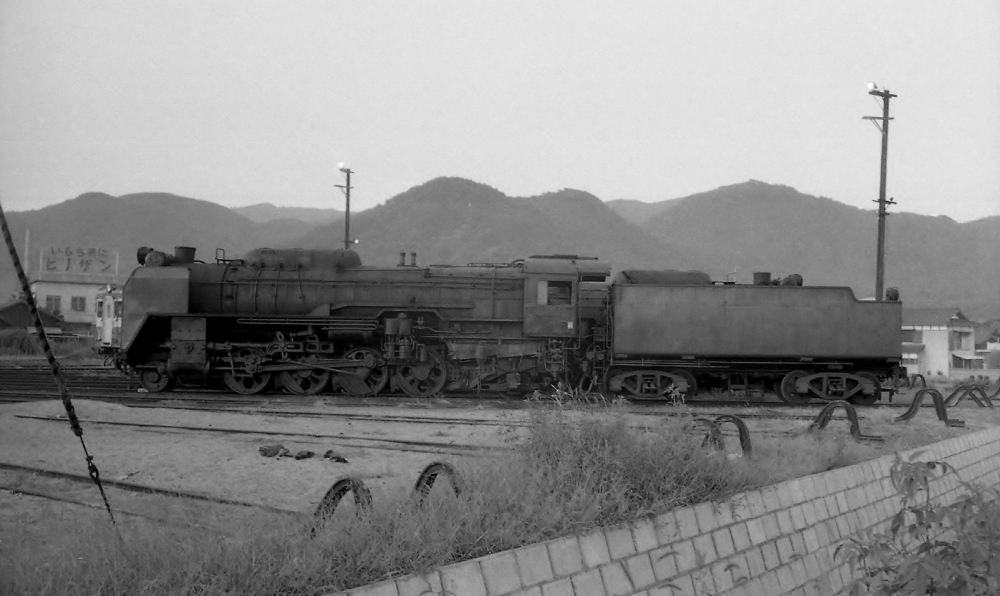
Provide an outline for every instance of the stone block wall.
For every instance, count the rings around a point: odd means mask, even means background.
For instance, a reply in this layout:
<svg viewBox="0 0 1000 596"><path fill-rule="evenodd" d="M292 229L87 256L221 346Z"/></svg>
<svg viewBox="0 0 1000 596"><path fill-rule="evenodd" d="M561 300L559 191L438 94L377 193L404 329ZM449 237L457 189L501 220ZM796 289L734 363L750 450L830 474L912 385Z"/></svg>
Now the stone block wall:
<svg viewBox="0 0 1000 596"><path fill-rule="evenodd" d="M849 565L833 558L836 547L848 537L866 529L884 530L901 503L888 475L896 456L887 457L742 493L725 502L698 504L620 526L598 529L585 534L561 538L441 568L425 575L403 577L347 591L346 596L663 596L729 594L740 596L793 596L842 594L852 577ZM937 443L906 454L925 451L918 459L947 461L957 470L962 480L995 487L1000 481L1000 427ZM932 497L949 502L965 492L952 474L932 483Z"/></svg>

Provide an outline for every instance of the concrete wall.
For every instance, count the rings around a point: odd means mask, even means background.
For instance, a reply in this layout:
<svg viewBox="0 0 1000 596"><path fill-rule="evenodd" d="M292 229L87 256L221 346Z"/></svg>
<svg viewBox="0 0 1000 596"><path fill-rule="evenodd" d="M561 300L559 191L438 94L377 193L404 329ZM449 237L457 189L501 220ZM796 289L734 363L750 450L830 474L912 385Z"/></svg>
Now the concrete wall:
<svg viewBox="0 0 1000 596"><path fill-rule="evenodd" d="M951 358L948 340L949 330L945 327L931 329L926 328L922 331L925 348L920 373L926 375L948 374L951 369Z"/></svg>
<svg viewBox="0 0 1000 596"><path fill-rule="evenodd" d="M837 546L848 537L868 528L884 529L901 502L888 477L895 456L890 456L744 493L722 503L705 503L642 519L631 524L595 530L584 535L565 537L441 568L425 575L403 577L341 593L351 596L664 596L720 594L774 596L843 594L852 576L848 565L832 557ZM945 460L955 467L963 480L994 486L1000 481L1000 427L924 447L920 460ZM934 497L950 501L964 492L952 474L932 484Z"/></svg>

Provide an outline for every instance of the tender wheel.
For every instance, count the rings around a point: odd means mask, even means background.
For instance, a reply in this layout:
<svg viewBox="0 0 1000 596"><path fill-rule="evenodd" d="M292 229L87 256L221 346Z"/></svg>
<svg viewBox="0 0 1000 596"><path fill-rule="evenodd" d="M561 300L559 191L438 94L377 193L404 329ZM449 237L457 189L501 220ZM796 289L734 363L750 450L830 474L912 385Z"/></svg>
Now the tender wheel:
<svg viewBox="0 0 1000 596"><path fill-rule="evenodd" d="M697 382L693 374L686 370L671 370L671 374L684 378L687 382L688 386L688 390L684 392L685 399L690 398L697 394L698 390Z"/></svg>
<svg viewBox="0 0 1000 596"><path fill-rule="evenodd" d="M812 400L808 395L804 396L797 393L795 389L796 380L803 376L807 376L809 373L799 370L795 370L786 374L781 382L778 397L787 403L795 405L808 403Z"/></svg>
<svg viewBox="0 0 1000 596"><path fill-rule="evenodd" d="M282 371L279 376L282 383L291 393L298 395L314 395L319 393L328 386L331 375L330 371L311 369L295 371Z"/></svg>
<svg viewBox="0 0 1000 596"><path fill-rule="evenodd" d="M386 367L380 365L381 358L376 350L369 348L356 348L347 352L343 358L358 361L359 365L353 369L347 369L355 375L338 375L335 383L339 382L340 386L344 388L346 392L354 396L366 396L375 395L384 390L388 384L390 375Z"/></svg>
<svg viewBox="0 0 1000 596"><path fill-rule="evenodd" d="M250 395L263 391L271 381L272 373L268 372L261 372L259 369L266 357L261 351L253 348L243 348L234 353L233 357L235 370L223 372L223 380L230 389L239 394Z"/></svg>
<svg viewBox="0 0 1000 596"><path fill-rule="evenodd" d="M153 369L144 369L139 371L138 378L140 385L150 393L166 392L172 390L174 386L174 381L166 373L161 370L162 363L155 362L151 362L146 365L157 367Z"/></svg>
<svg viewBox="0 0 1000 596"><path fill-rule="evenodd" d="M873 395L867 395L860 393L853 395L848 401L851 403L859 405L872 405L881 399L881 383L877 377L877 376L869 372L860 372L855 375L872 382L875 389Z"/></svg>
<svg viewBox="0 0 1000 596"><path fill-rule="evenodd" d="M441 392L447 381L447 363L443 356L432 350L428 350L426 362L399 366L396 373L396 379L401 389L408 395L415 397L428 397Z"/></svg>

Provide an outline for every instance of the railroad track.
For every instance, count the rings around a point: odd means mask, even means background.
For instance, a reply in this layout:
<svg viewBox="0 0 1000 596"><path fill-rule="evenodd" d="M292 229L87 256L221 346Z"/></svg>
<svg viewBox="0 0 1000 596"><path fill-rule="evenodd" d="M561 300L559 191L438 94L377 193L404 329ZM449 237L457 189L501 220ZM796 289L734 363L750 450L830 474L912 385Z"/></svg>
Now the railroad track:
<svg viewBox="0 0 1000 596"><path fill-rule="evenodd" d="M305 397L278 392L254 396L238 396L224 389L182 387L179 391L158 394L138 393L138 385L114 368L91 364L61 365L60 370L73 397L104 400L134 407L157 407L229 411L233 409L311 405L318 400L326 400L342 406L391 407L419 405L437 410L466 407L474 400L474 404L497 408L522 408L526 400L522 397L488 396L474 393L450 394L444 399L416 399L405 396L380 396L376 398L360 398L342 395L325 394ZM30 363L0 363L0 404L59 397L50 368L46 364ZM709 407L726 408L775 408L799 410L813 410L826 404L818 399L809 404L787 404L775 398L735 399L719 399L717 394L707 393L688 401L686 405L699 408ZM633 406L656 408L670 405L662 400L629 400ZM908 403L891 403L883 402L865 407L884 408L908 408Z"/></svg>

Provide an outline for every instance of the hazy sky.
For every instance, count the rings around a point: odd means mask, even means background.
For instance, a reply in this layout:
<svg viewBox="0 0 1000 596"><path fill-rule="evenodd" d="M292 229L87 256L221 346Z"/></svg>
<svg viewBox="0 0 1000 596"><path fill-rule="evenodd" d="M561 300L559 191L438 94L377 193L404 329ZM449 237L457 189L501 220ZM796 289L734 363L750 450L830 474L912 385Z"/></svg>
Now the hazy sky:
<svg viewBox="0 0 1000 596"><path fill-rule="evenodd" d="M871 80L893 92L888 191L902 211L947 215L960 221L1000 214L1000 1L608 1L247 1L93 1L1 0L0 5L0 199L7 210L34 209L91 191L119 194L159 190L235 206L267 201L280 205L343 208L338 161L355 169L352 208L364 209L437 176L463 176L519 197L571 187L604 198L669 199L757 178L867 209L878 196L880 135L862 116L882 114L865 85Z"/></svg>

